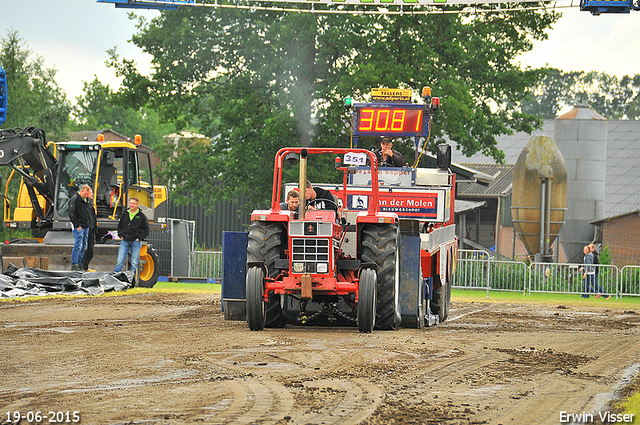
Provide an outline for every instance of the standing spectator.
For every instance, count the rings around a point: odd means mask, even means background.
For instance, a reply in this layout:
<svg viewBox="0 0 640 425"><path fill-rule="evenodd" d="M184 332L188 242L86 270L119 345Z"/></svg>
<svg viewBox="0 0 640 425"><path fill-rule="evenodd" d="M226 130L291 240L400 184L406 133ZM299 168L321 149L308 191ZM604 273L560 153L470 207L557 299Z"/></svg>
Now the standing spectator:
<svg viewBox="0 0 640 425"><path fill-rule="evenodd" d="M131 264L132 270L137 271L140 258L140 252L142 241L146 239L149 233L149 225L146 217L139 208L139 200L132 196L129 200L129 209L122 214L118 226L118 234L122 240L120 244L115 271L116 272L122 271L123 264L130 250L131 252Z"/></svg>
<svg viewBox="0 0 640 425"><path fill-rule="evenodd" d="M583 262L584 266L579 269L580 272L583 272L583 291L582 298L589 298L589 292L596 292L594 289L595 269L593 265L594 263L594 258L592 253L591 253L588 245L584 245L583 250L584 255Z"/></svg>
<svg viewBox="0 0 640 425"><path fill-rule="evenodd" d="M588 245L589 249L592 254L594 258L594 267L595 271L594 280L594 288L597 293L596 298L600 298L601 294L606 295L605 299L611 298L611 295L607 295L602 287L598 284L599 271L600 267L599 266L599 255L597 252L593 243Z"/></svg>
<svg viewBox="0 0 640 425"><path fill-rule="evenodd" d="M82 258L82 270L92 272L97 271L88 267L91 260L92 260L94 247L96 241L97 225L97 218L93 202L94 195L93 190L90 189L88 199L91 222L88 233L88 237L86 249Z"/></svg>
<svg viewBox="0 0 640 425"><path fill-rule="evenodd" d="M89 194L92 189L87 185L83 185L80 190L70 199L69 206L69 218L73 226L74 245L73 245L71 261L71 269L75 271L82 271L81 263L87 246L89 229L91 225L91 207L88 201Z"/></svg>

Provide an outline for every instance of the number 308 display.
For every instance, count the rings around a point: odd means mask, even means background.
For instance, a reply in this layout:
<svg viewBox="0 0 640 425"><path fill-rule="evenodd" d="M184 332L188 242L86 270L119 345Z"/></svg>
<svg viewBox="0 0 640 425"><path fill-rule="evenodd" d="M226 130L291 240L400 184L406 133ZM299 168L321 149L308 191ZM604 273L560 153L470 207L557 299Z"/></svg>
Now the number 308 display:
<svg viewBox="0 0 640 425"><path fill-rule="evenodd" d="M363 108L359 110L357 126L357 133L367 133L422 133L423 129L423 110L416 108Z"/></svg>

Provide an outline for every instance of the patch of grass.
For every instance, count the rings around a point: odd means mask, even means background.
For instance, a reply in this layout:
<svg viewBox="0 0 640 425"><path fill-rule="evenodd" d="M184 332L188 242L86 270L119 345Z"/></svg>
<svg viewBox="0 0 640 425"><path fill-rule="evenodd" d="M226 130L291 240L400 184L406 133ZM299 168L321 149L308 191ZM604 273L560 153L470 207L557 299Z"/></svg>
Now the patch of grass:
<svg viewBox="0 0 640 425"><path fill-rule="evenodd" d="M623 409L621 413L628 414L634 414L633 421L628 424L635 425L640 425L640 392L636 392L636 393L632 395L620 404L620 408Z"/></svg>
<svg viewBox="0 0 640 425"><path fill-rule="evenodd" d="M221 293L221 284L201 283L177 282L157 282L152 289L153 291L162 292L193 292L216 293ZM138 289L143 289L141 288L135 288Z"/></svg>
<svg viewBox="0 0 640 425"><path fill-rule="evenodd" d="M613 403L612 410L615 414L633 414L633 420L626 423L633 425L640 425L640 376L636 376L630 384L619 392L620 401Z"/></svg>
<svg viewBox="0 0 640 425"><path fill-rule="evenodd" d="M200 283L178 282L157 282L153 288L132 288L125 291L105 293L104 296L134 295L138 294L157 293L221 293L221 284Z"/></svg>
<svg viewBox="0 0 640 425"><path fill-rule="evenodd" d="M578 306L593 306L617 308L635 309L640 308L640 297L633 297L629 296L616 299L614 295L608 300L601 297L597 299L592 295L588 298L581 298L581 294L543 293L530 293L524 296L522 292L490 291L487 299L487 290L474 290L452 289L452 301L498 302L527 303L563 304Z"/></svg>

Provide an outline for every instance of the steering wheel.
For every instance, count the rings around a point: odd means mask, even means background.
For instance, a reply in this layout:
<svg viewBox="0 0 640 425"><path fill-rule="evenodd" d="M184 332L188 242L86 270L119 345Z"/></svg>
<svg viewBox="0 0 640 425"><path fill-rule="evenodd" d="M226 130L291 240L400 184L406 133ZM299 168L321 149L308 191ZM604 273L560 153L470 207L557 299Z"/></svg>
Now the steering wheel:
<svg viewBox="0 0 640 425"><path fill-rule="evenodd" d="M315 199L310 201L308 205L309 206L314 206L318 203L323 202L327 203L332 208L327 208L337 211L338 209L338 205L334 201L327 198L317 198Z"/></svg>

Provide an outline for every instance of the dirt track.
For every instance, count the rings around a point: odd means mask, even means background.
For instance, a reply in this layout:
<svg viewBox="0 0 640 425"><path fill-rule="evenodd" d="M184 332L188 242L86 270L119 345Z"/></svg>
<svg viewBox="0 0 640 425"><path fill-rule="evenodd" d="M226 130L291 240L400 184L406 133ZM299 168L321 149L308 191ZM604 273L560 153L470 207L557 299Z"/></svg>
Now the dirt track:
<svg viewBox="0 0 640 425"><path fill-rule="evenodd" d="M7 412L42 412L49 424L48 412L79 412L82 424L191 424L195 423L236 424L559 424L560 412L579 413L602 409L627 370L640 362L640 313L631 311L530 304L478 303L453 302L449 321L434 328L360 334L353 328L289 328L250 332L244 322L223 321L219 296L207 294L149 294L71 299L46 299L29 303L0 303L0 422L7 420Z"/></svg>

